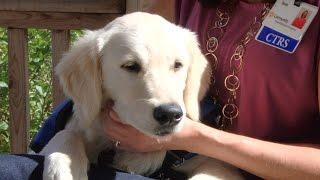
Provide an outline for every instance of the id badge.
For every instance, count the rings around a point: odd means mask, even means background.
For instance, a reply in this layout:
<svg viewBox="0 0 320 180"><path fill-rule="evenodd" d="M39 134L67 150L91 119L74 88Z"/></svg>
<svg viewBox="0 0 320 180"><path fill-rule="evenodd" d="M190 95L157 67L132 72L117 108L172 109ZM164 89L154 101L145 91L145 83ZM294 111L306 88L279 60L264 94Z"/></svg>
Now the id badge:
<svg viewBox="0 0 320 180"><path fill-rule="evenodd" d="M317 13L318 7L309 4L304 2L300 2L299 4L295 4L295 0L277 0L276 2L264 20L260 29L257 34L255 38L256 40L289 53L293 53L295 51L303 37L303 36L313 20Z"/></svg>

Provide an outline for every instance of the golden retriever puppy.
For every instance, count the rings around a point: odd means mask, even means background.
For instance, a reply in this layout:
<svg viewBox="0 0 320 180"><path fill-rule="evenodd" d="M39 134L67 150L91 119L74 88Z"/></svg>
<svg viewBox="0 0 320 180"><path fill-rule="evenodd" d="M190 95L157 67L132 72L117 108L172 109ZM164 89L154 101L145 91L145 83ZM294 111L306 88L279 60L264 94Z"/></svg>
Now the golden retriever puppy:
<svg viewBox="0 0 320 180"><path fill-rule="evenodd" d="M199 49L196 35L189 31L171 23L159 16L138 12L119 17L100 30L88 31L84 35L62 59L61 63L56 68L56 73L59 77L65 93L74 101L74 113L65 129L57 134L40 153L45 155L44 174L44 179L74 180L87 179L87 171L89 162L96 162L98 154L104 149L113 148L113 144L103 132L103 115L101 110L108 99L114 100L114 108L124 122L134 127L145 134L158 137L179 131L183 125L186 116L195 120L199 120L199 101L205 93L208 87L210 79L210 69L206 60ZM161 167L166 152L136 153L117 151L115 157L113 166L129 172L145 175L151 174ZM198 164L188 162L183 170L189 173L189 177L195 179L201 179L205 177L214 178L213 173L218 177L237 177L236 171L228 169L219 172L219 167L226 166L215 160L200 156L194 159Z"/></svg>

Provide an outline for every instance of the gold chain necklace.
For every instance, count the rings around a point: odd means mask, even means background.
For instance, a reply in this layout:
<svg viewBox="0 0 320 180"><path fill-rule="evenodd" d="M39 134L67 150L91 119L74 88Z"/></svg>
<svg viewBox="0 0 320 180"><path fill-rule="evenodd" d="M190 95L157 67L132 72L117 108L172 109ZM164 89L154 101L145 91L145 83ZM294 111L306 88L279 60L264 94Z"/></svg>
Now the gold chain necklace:
<svg viewBox="0 0 320 180"><path fill-rule="evenodd" d="M217 124L219 129L226 129L228 124L232 124L232 121L237 118L239 114L239 110L236 104L236 95L237 91L240 87L240 81L238 75L241 70L243 66L243 58L246 48L247 44L252 40L262 24L262 22L267 15L271 8L271 4L267 3L269 4L265 4L263 9L258 16L254 17L254 21L250 25L249 29L242 37L240 41L237 45L232 56L231 57L229 62L230 66L230 74L225 77L224 81L224 85L229 95L227 102L222 108L222 116ZM225 32L225 27L227 26L230 19L229 12L224 12L217 8L216 13L218 19L213 24L211 28L208 28L207 35L206 45L206 49L207 53L205 55L208 59L212 61L212 82L213 88L215 84L215 80L214 75L217 69L218 65L218 59L215 53L219 45L219 41L223 36ZM211 35L210 36L211 32L215 32L215 36ZM216 97L220 94L216 91Z"/></svg>

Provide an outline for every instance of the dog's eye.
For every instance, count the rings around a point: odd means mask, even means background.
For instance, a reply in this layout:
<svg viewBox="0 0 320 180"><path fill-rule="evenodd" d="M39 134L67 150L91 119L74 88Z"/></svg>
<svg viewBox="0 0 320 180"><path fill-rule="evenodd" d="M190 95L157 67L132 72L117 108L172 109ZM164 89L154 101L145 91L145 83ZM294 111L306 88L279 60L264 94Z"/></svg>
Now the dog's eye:
<svg viewBox="0 0 320 180"><path fill-rule="evenodd" d="M183 66L181 62L177 61L176 61L174 65L174 70L177 71Z"/></svg>
<svg viewBox="0 0 320 180"><path fill-rule="evenodd" d="M141 71L141 66L136 62L131 61L126 63L122 65L121 64L121 68L122 68L129 72L138 73Z"/></svg>

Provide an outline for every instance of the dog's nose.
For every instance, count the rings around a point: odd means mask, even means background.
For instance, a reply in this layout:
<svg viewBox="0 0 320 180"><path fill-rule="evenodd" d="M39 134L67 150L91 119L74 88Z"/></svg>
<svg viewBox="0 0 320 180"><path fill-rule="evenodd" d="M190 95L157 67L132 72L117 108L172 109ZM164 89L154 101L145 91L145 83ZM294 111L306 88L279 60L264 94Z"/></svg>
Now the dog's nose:
<svg viewBox="0 0 320 180"><path fill-rule="evenodd" d="M159 106L154 109L153 114L154 118L162 125L166 123L169 123L170 125L174 125L180 122L183 112L180 106L176 104L164 104Z"/></svg>

